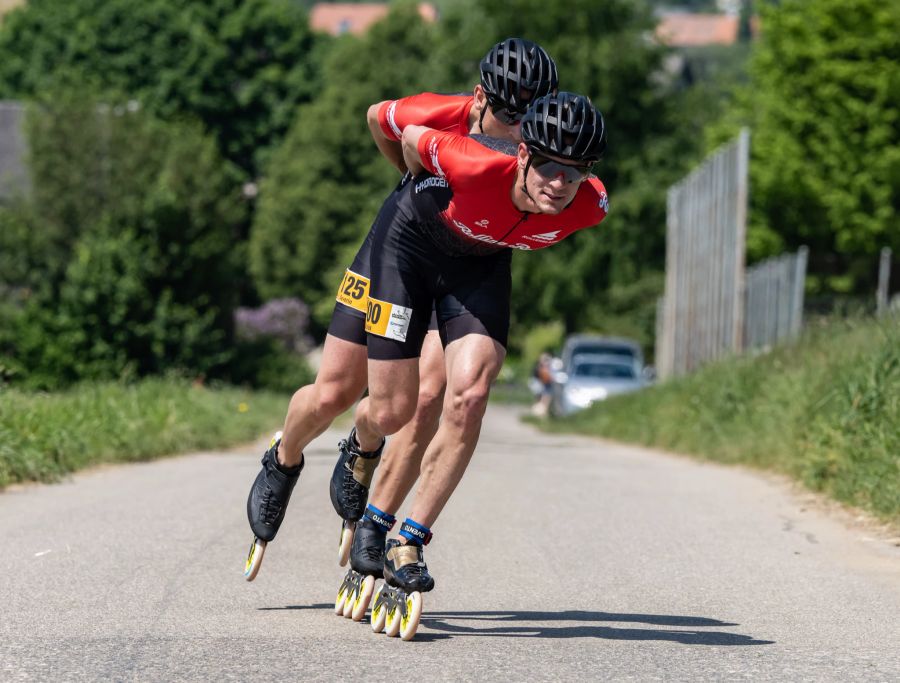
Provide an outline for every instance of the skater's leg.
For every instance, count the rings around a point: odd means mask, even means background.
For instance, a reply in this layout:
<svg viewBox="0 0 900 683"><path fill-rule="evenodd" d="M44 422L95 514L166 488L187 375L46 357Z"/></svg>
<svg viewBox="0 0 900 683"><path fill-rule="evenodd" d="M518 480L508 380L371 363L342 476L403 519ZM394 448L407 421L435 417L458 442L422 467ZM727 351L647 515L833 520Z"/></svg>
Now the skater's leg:
<svg viewBox="0 0 900 683"><path fill-rule="evenodd" d="M314 383L301 388L292 397L284 425L281 446L278 452L279 463L288 466L300 464L303 449L316 437L326 430L335 418L350 408L363 392L366 386L366 347L327 334L320 367Z"/></svg>
<svg viewBox="0 0 900 683"><path fill-rule="evenodd" d="M396 512L417 479L425 450L437 431L441 413L446 379L443 350L438 332L434 330L426 335L419 364L420 379L417 403L414 416L403 428L392 437L385 449L379 470L379 476L370 496L371 503L381 510Z"/></svg>
<svg viewBox="0 0 900 683"><path fill-rule="evenodd" d="M352 524L362 517L368 498L369 489L376 468L379 464L385 436L400 428L409 418L415 407L415 399L418 382L418 358L382 361L369 360L369 367L375 367L375 372L370 374L371 379L368 397L359 402L356 412L356 423L349 436L339 444L339 456L333 471L329 489L332 503L339 516L351 525L344 524L345 531L352 533ZM342 565L346 560L346 542L349 537L342 535L342 540L339 560ZM376 413L371 412L373 405Z"/></svg>
<svg viewBox="0 0 900 683"><path fill-rule="evenodd" d="M356 435L360 448L366 451L373 451L380 447L385 436L396 433L412 418L415 411L419 383L418 370L419 358L415 357L396 360L383 360L369 359L368 366L369 395L358 403L355 417Z"/></svg>
<svg viewBox="0 0 900 683"><path fill-rule="evenodd" d="M505 354L504 346L486 335L471 334L451 342L445 350L447 370L447 387L441 423L423 458L418 487L410 516L423 526L432 526L461 479L477 444L491 384L499 373Z"/></svg>

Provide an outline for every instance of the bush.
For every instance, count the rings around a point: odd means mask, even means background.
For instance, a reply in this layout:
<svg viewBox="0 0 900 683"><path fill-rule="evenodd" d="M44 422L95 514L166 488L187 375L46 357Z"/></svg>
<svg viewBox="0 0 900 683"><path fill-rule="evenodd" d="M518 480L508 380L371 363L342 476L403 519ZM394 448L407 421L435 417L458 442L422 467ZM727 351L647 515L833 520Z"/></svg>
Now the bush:
<svg viewBox="0 0 900 683"><path fill-rule="evenodd" d="M3 240L30 265L28 269L5 268L0 274L0 286L21 293L19 305L4 314L16 330L12 338L0 336L0 355L13 359L12 365L22 369L22 380L33 386L55 387L83 379L111 379L183 369L186 373L225 377L233 354L232 311L239 295L242 249L234 246L234 232L245 216L236 171L221 159L211 139L190 124L165 124L140 111L83 104L83 99L63 92L32 112L29 123L34 193L33 206L3 219L30 226Z"/></svg>

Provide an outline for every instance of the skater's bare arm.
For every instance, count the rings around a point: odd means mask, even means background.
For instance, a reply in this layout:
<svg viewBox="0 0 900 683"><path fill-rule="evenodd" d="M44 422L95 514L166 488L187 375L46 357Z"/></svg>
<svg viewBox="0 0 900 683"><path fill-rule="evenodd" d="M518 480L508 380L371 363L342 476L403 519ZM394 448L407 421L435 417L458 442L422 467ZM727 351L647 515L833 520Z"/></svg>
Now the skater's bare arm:
<svg viewBox="0 0 900 683"><path fill-rule="evenodd" d="M409 125L404 128L402 136L402 146L403 156L407 167L412 175L416 175L425 170L418 148L418 144L421 136L433 130L425 126Z"/></svg>

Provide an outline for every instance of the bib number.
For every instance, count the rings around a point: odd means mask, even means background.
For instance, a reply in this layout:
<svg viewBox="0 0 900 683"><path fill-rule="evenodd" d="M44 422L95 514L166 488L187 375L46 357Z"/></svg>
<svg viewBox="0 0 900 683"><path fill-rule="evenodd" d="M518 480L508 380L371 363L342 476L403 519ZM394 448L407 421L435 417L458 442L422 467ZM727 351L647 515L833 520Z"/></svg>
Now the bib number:
<svg viewBox="0 0 900 683"><path fill-rule="evenodd" d="M340 303L365 314L367 313L367 304L370 281L369 279L352 271L347 268L337 293L336 300Z"/></svg>
<svg viewBox="0 0 900 683"><path fill-rule="evenodd" d="M366 309L366 321L365 326L366 332L402 342L406 340L412 312L411 308L405 307L374 299L369 296Z"/></svg>

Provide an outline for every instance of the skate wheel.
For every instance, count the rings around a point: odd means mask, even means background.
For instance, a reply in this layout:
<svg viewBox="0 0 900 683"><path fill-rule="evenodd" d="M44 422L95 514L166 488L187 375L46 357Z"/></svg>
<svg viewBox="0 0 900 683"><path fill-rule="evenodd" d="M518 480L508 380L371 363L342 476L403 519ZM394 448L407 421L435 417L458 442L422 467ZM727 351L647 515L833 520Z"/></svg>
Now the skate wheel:
<svg viewBox="0 0 900 683"><path fill-rule="evenodd" d="M350 552L355 526L353 523L344 522L342 529L340 538L338 560L339 566L343 567L347 565L349 558Z"/></svg>
<svg viewBox="0 0 900 683"><path fill-rule="evenodd" d="M343 582L338 592L335 602L334 613L339 616L343 615L345 603L349 601L349 595L350 591L345 582Z"/></svg>
<svg viewBox="0 0 900 683"><path fill-rule="evenodd" d="M401 612L399 604L393 602L389 606L387 613L386 621L385 632L388 637L395 637L399 634L401 625Z"/></svg>
<svg viewBox="0 0 900 683"><path fill-rule="evenodd" d="M412 592L406 599L406 615L401 617L400 622L400 636L402 641L409 641L415 636L420 620L423 604L422 596L420 592Z"/></svg>
<svg viewBox="0 0 900 683"><path fill-rule="evenodd" d="M375 578L372 576L366 576L361 583L359 594L353 604L351 615L351 619L357 622L362 620L368 607L374 591Z"/></svg>
<svg viewBox="0 0 900 683"><path fill-rule="evenodd" d="M383 584L378 590L375 596L371 617L371 627L374 633L380 633L385 627L387 609L381 595L384 588Z"/></svg>
<svg viewBox="0 0 900 683"><path fill-rule="evenodd" d="M247 581L253 581L258 573L262 561L266 546L266 542L256 538L251 545L245 565L244 576Z"/></svg>
<svg viewBox="0 0 900 683"><path fill-rule="evenodd" d="M357 590L353 589L350 589L347 594L347 596L343 606L342 612L342 616L346 618L350 618L352 614L353 607L358 594Z"/></svg>

